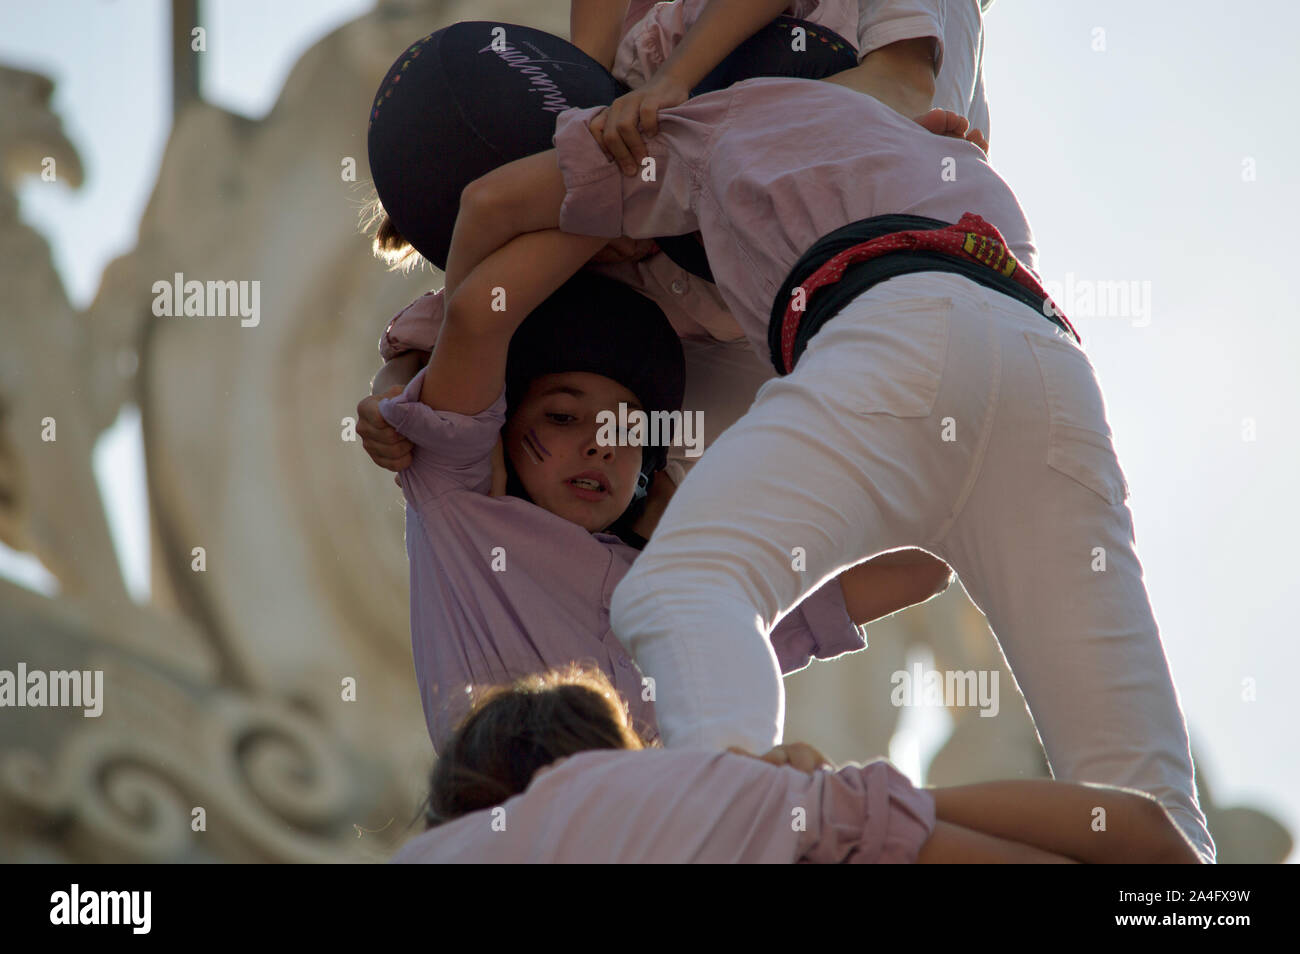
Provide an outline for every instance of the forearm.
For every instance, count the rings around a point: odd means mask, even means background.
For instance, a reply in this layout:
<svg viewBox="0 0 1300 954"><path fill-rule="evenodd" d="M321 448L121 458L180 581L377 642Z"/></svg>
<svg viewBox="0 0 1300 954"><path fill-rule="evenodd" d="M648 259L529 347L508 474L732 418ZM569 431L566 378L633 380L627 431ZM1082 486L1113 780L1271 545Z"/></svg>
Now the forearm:
<svg viewBox="0 0 1300 954"><path fill-rule="evenodd" d="M842 572L838 578L847 611L854 624L863 625L925 601L946 590L952 578L951 570L944 562L921 550L907 549L883 554Z"/></svg>
<svg viewBox="0 0 1300 954"><path fill-rule="evenodd" d="M571 0L570 35L572 44L597 61L608 71L612 68L622 33L623 23L627 16L629 0Z"/></svg>
<svg viewBox="0 0 1300 954"><path fill-rule="evenodd" d="M394 386L405 387L428 361L429 352L409 351L398 355L387 362L376 374L371 383L371 395L381 395Z"/></svg>
<svg viewBox="0 0 1300 954"><path fill-rule="evenodd" d="M1146 796L1113 788L1045 780L1011 780L933 789L937 819L1000 838L1018 842L1085 863L1197 863L1197 856L1158 803Z"/></svg>
<svg viewBox="0 0 1300 954"><path fill-rule="evenodd" d="M501 331L510 335L531 311L561 286L607 242L602 238L568 234L554 228L517 235L478 264L447 299L446 322L477 333Z"/></svg>
<svg viewBox="0 0 1300 954"><path fill-rule="evenodd" d="M679 82L686 90L692 89L740 44L778 16L787 6L789 0L711 0L656 75Z"/></svg>
<svg viewBox="0 0 1300 954"><path fill-rule="evenodd" d="M467 415L477 414L492 404L504 387L506 359L510 338L530 312L569 278L604 243L604 239L572 235L553 229L519 235L483 260L446 300L445 317L421 391L421 400L431 408Z"/></svg>
<svg viewBox="0 0 1300 954"><path fill-rule="evenodd" d="M1022 842L1001 838L967 827L940 820L931 835L922 846L917 857L917 864L1065 864L1076 863L1074 859L1038 848Z"/></svg>
<svg viewBox="0 0 1300 954"><path fill-rule="evenodd" d="M445 275L446 295L450 298L469 274L495 252L521 234L558 227L560 210L566 191L556 152L552 149L504 165L469 184L462 193L460 206L453 232Z"/></svg>

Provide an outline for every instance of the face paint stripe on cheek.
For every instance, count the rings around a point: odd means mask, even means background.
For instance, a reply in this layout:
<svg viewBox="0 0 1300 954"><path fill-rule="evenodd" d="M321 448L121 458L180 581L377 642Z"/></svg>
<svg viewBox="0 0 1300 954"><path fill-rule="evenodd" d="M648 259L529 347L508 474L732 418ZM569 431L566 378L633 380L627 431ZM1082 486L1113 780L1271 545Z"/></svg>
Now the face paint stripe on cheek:
<svg viewBox="0 0 1300 954"><path fill-rule="evenodd" d="M534 464L542 464L543 460L526 435L519 442Z"/></svg>
<svg viewBox="0 0 1300 954"><path fill-rule="evenodd" d="M553 456L545 447L533 428L529 428L526 436L531 440L534 445L536 450L546 457Z"/></svg>

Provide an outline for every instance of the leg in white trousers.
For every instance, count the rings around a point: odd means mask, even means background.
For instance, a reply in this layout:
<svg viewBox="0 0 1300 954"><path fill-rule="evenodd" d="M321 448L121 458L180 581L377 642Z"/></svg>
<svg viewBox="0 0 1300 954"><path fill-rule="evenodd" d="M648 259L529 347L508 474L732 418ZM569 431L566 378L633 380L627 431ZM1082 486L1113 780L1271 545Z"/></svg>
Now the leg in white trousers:
<svg viewBox="0 0 1300 954"><path fill-rule="evenodd" d="M1158 797L1206 859L1214 847L1196 799L1187 731L1136 556L1127 495L1092 366L1071 340L1031 308L956 276L929 272L880 283L821 328L791 375L764 384L750 412L713 444L674 497L651 541L613 595L611 625L654 683L660 730L666 745L763 750L780 741L784 704L780 672L766 635L804 596L843 568L891 548L921 546L948 561L988 620L1027 701L1055 777L1134 787Z"/></svg>

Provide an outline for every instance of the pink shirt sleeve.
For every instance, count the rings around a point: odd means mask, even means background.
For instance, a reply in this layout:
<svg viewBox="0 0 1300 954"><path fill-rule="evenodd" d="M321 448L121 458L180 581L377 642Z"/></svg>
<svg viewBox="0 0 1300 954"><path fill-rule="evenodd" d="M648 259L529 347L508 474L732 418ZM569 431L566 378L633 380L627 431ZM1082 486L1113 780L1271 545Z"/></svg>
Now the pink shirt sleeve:
<svg viewBox="0 0 1300 954"><path fill-rule="evenodd" d="M950 0L861 0L857 37L859 60L879 48L902 40L929 37L935 42L935 69L937 73L942 66L944 51L943 47L945 7Z"/></svg>
<svg viewBox="0 0 1300 954"><path fill-rule="evenodd" d="M379 348L381 355L386 362L407 351L432 351L437 339L443 319L444 289L440 288L426 293L412 302L390 320L380 341Z"/></svg>
<svg viewBox="0 0 1300 954"><path fill-rule="evenodd" d="M527 790L495 809L473 813L418 836L397 852L393 862L682 863L913 863L934 827L934 801L884 761L811 775L736 754L674 749L670 750L584 752L558 762L536 774Z"/></svg>
<svg viewBox="0 0 1300 954"><path fill-rule="evenodd" d="M770 641L784 675L805 668L813 658L826 659L867 648L866 629L853 623L848 614L841 589L836 578L832 578L807 597L780 621L770 634Z"/></svg>
<svg viewBox="0 0 1300 954"><path fill-rule="evenodd" d="M652 4L640 19L626 31L616 52L611 72L617 80L634 89L643 86L662 65L697 17L707 0L677 0L677 2Z"/></svg>
<svg viewBox="0 0 1300 954"><path fill-rule="evenodd" d="M875 760L863 766L850 765L833 772L817 773L809 790L811 805L809 809L807 828L800 840L798 861L802 863L915 863L920 850L933 832L936 822L934 797L928 792L914 787L906 777L885 760Z"/></svg>
<svg viewBox="0 0 1300 954"><path fill-rule="evenodd" d="M644 85L662 66L707 5L708 0L677 0L654 4L626 31L619 45L611 72L620 81L634 89ZM784 14L826 26L852 42L857 19L857 0L796 0L787 6Z"/></svg>
<svg viewBox="0 0 1300 954"><path fill-rule="evenodd" d="M452 489L466 489L486 495L490 490L492 477L491 455L505 420L505 388L494 404L478 414L471 416L431 409L419 399L427 366L415 376L399 396L380 400L379 411L391 425L414 445L411 465L399 474L406 497L418 506Z"/></svg>
<svg viewBox="0 0 1300 954"><path fill-rule="evenodd" d="M567 110L558 116L554 144L567 193L560 208L559 224L562 231L590 236L645 238L692 233L699 228L695 204L703 171L700 167L713 132L728 113L730 97L709 96L695 99L660 114L659 133L645 143L654 163L654 178L625 177L616 164L607 160L586 125L603 107Z"/></svg>

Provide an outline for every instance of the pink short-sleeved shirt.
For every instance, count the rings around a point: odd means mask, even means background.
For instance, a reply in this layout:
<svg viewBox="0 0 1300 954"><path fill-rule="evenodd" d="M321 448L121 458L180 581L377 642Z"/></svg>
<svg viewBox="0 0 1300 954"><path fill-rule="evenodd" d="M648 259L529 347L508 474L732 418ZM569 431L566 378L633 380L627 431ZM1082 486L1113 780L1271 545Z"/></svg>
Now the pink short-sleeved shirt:
<svg viewBox="0 0 1300 954"><path fill-rule="evenodd" d="M496 808L472 813L423 833L406 844L391 860L401 863L913 863L936 824L934 796L916 788L885 760L809 774L735 754L674 749L639 751L588 751L563 759L538 772L527 789Z"/></svg>
<svg viewBox="0 0 1300 954"><path fill-rule="evenodd" d="M619 45L611 71L615 78L634 89L643 85L656 73L702 13L709 0L677 0L652 4L625 33ZM857 0L798 0L787 7L786 14L818 24L853 42L857 32L859 16Z"/></svg>
<svg viewBox="0 0 1300 954"><path fill-rule="evenodd" d="M505 420L505 391L492 406L473 416L433 410L418 399L427 369L419 372L400 396L379 402L382 415L414 445L411 465L399 473L406 502L406 540L410 572L410 611L413 657L425 715L435 748L440 747L473 700L476 690L572 662L592 663L604 672L628 702L635 727L650 739L656 736L653 705L637 666L610 629L609 608L613 591L640 552L611 534L593 533L519 497L491 497L491 454ZM850 620L838 582L830 580L776 625L770 639L785 673L804 667L812 657L829 658L865 647L864 631Z"/></svg>
<svg viewBox="0 0 1300 954"><path fill-rule="evenodd" d="M851 222L886 213L909 213L955 223L966 212L976 213L999 229L1017 260L1033 271L1038 259L1029 224L1014 194L974 144L930 133L872 98L834 84L801 79L761 78L741 82L660 112L658 134L646 142L655 163L653 179L625 176L604 155L586 126L601 107L568 110L558 116L555 143L567 192L559 215L559 227L574 234L640 238L700 231L719 292L760 357L768 356L767 329L773 298L795 262L817 239Z"/></svg>

